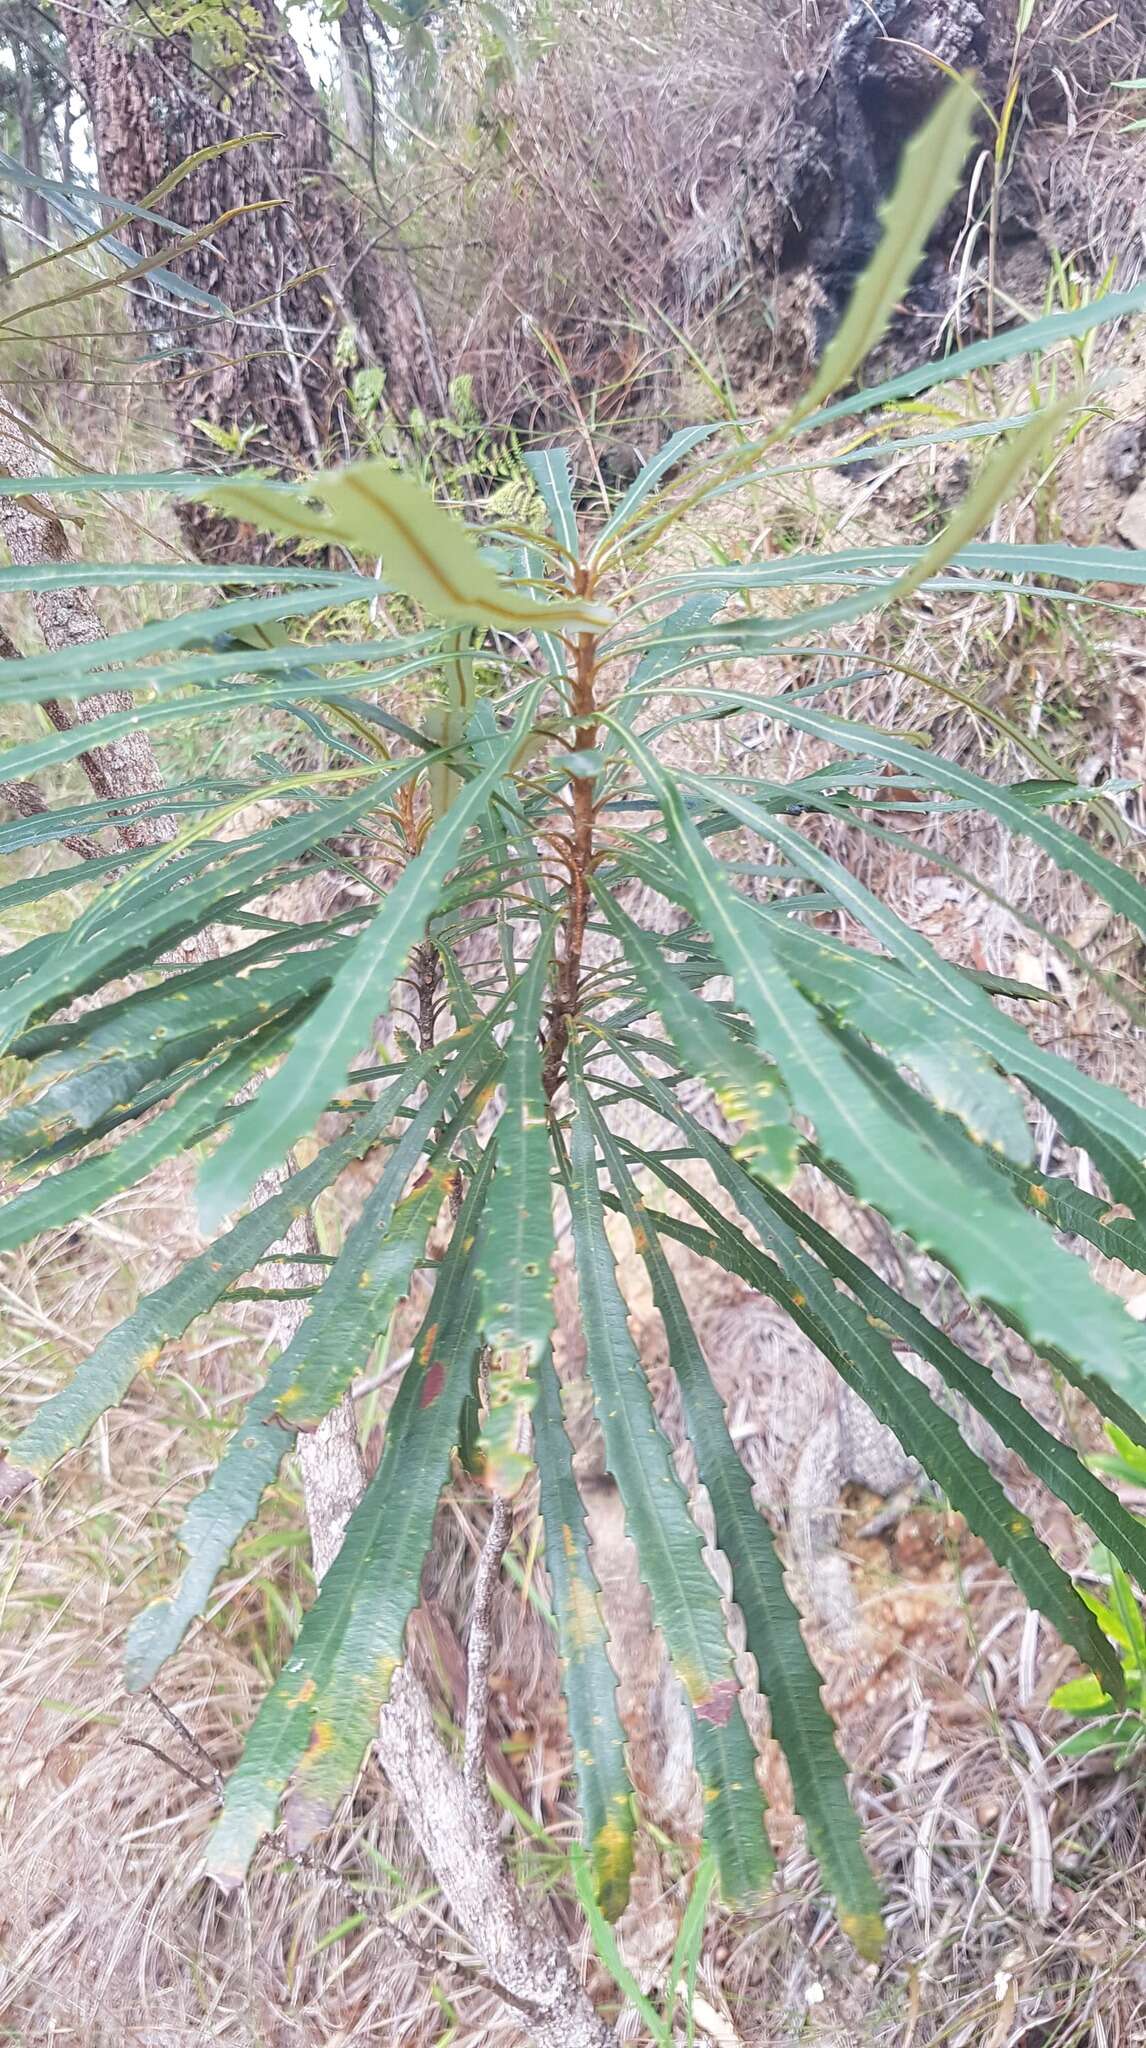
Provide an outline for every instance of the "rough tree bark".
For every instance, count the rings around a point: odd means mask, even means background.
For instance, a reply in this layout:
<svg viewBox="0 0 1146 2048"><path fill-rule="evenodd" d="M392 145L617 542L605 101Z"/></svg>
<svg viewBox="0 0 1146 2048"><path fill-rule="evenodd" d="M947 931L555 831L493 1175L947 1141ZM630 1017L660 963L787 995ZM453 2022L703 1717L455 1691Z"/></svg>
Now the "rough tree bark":
<svg viewBox="0 0 1146 2048"><path fill-rule="evenodd" d="M950 73L989 64L993 29L990 7L975 0L853 0L821 71L792 78L790 119L769 126L764 154L747 168L759 194L751 213L758 255L767 268L807 268L814 276L824 299L816 320L818 347L827 340L879 238L879 206L893 185L902 149L943 89Z"/></svg>
<svg viewBox="0 0 1146 2048"><path fill-rule="evenodd" d="M68 563L74 559L65 529L48 505L35 499L34 485L44 466L23 422L7 408L0 408L0 474L30 480L28 494L0 497L0 529L13 564L24 567ZM150 795L160 788L162 779L150 737L141 731L92 746L78 758L96 796L109 800ZM33 607L45 645L53 653L91 644L104 638L103 626L85 590L72 585L34 594ZM51 722L62 731L133 707L130 693L112 688L66 703L51 699L43 706ZM131 815L125 803L125 814L115 829L125 847L159 846L174 836L174 820L161 814ZM7 798L23 816L44 806L26 785L10 785ZM5 633L0 651L8 659L20 653Z"/></svg>
<svg viewBox="0 0 1146 2048"><path fill-rule="evenodd" d="M177 420L194 452L198 417L225 428L259 427L251 457L292 471L348 448L341 417L352 358L384 367L390 406L401 419L425 394L427 369L419 305L395 237L376 219L370 222L335 168L330 127L296 45L271 0L247 0L256 19L237 62L201 64L186 34L160 37L138 33L132 8L113 0L84 0L64 13L73 77L84 85L92 112L102 190L138 205L183 161L225 142L240 145L199 165L165 196L157 209L180 228L200 233L227 214L236 216L172 260L180 276L224 302L226 317L171 301L136 301L170 351L166 361ZM202 508L190 508L188 535L200 556L222 560L239 551L232 529ZM171 233L140 224L135 238L147 252L172 243Z"/></svg>

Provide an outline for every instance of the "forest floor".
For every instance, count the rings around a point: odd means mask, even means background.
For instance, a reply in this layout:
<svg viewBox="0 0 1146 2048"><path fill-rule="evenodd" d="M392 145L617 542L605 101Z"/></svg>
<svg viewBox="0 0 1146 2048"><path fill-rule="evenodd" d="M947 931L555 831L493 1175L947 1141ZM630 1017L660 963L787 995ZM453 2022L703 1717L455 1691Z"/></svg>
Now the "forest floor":
<svg viewBox="0 0 1146 2048"><path fill-rule="evenodd" d="M0 1868L4 1952L0 2040L94 2048L340 2048L353 2042L516 2046L520 2040L443 1914L372 1766L317 1867L267 1847L244 1894L223 1900L194 1874L216 1788L310 1594L299 1492L288 1469L235 1554L209 1619L165 1671L157 1695L127 1701L118 1668L126 1621L178 1564L178 1519L269 1351L265 1311L255 1306L205 1318L68 1462L6 1545L0 1589L0 1713L6 1784ZM1140 1772L1060 1752L1070 1725L1048 1702L1074 1663L956 1518L915 1503L880 1533L864 1533L882 1503L851 1485L841 1494L839 1544L857 1607L849 1641L811 1626L888 1904L890 1943L882 1965L859 1965L824 1904L771 1742L761 1744L780 1867L775 1895L753 1915L712 1914L699 1966L694 2040L720 2048L970 2045L987 2048L1125 2048L1146 2038L1146 1810ZM996 775L1034 772L990 720L1002 712L1082 781L1143 777L1146 630L1112 593L1110 607L1007 606L946 594L918 602L905 628L854 628L853 649L899 664L849 695L852 713L930 733L939 747ZM1047 988L1046 1041L1143 1097L1146 1050L1024 915L1109 963L1125 936L1094 921L1082 891L990 830L942 818L918 827L920 852L863 871L949 958ZM64 1237L5 1263L6 1398L15 1416L59 1383L137 1293L160 1283L196 1245L188 1196L193 1163L177 1161ZM661 1995L695 1860L671 1700L609 1487L596 1487L594 1531L645 1816L634 1898L616 1933L641 1987ZM519 1812L509 1842L522 1877L576 1929L564 1852L576 1824L561 1789L565 1734L545 1622L508 1582L500 1595L493 1691L502 1787ZM961 487L957 456L926 455L796 477L704 534L707 547L829 548L931 532ZM1141 336L1120 332L1105 346L1103 411L1006 514L1003 530L1114 544L1134 528L1128 505L1146 475L1146 367ZM736 1300L704 1300L699 1277L682 1268L759 1495L783 1508L791 1465L774 1417L808 1362L766 1319L730 1339ZM462 1703L458 1640L477 1543L474 1504L462 1479L447 1494L413 1655L455 1727ZM1012 1347L995 1360L1070 1441L1097 1445L1093 1413ZM1074 1522L1029 1490L1020 1499L1063 1560L1085 1572L1088 1548ZM98 553L130 558L150 513L144 501L106 516ZM630 1309L670 1429L674 1423L652 1319L631 1271ZM742 739L756 771L791 776L813 766L761 734ZM87 461L118 467L123 412L88 428ZM360 1392L363 1440L376 1447L388 1397L386 1377ZM926 851L966 865L1020 912L987 905ZM1139 795L1121 800L1130 849L1146 823ZM510 1555L527 1572L534 1533L523 1511ZM1133 1298L1141 1279L1104 1268L1103 1277ZM609 1984L590 1955L585 1966L606 2010ZM349 1208L332 1205L319 1226L337 1233ZM1056 1161L1063 1142L1046 1122L1039 1137ZM989 1353L1001 1339L984 1321L976 1338ZM3 943L29 936L16 913Z"/></svg>

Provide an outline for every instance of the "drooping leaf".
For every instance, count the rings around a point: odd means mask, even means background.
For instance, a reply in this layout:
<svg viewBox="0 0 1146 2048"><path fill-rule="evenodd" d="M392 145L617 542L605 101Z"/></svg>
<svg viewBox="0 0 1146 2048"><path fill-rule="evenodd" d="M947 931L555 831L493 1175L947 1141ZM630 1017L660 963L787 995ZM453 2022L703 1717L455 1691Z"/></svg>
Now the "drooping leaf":
<svg viewBox="0 0 1146 2048"><path fill-rule="evenodd" d="M373 1344L385 1332L442 1203L446 1178L444 1164L435 1163L403 1203L401 1193L432 1129L459 1082L456 1062L431 1086L426 1099L393 1146L381 1176L305 1318L248 1406L206 1488L189 1504L179 1533L187 1561L176 1583L136 1616L128 1632L124 1674L133 1689L150 1682L205 1606L217 1574L278 1471L296 1429L314 1428L366 1363Z"/></svg>
<svg viewBox="0 0 1146 2048"><path fill-rule="evenodd" d="M830 1273L845 1283L869 1317L873 1328L892 1334L937 1368L947 1386L981 1414L1007 1448L1016 1451L1035 1475L1089 1524L1100 1541L1142 1581L1146 1568L1146 1528L1093 1473L1072 1448L1057 1441L988 1370L878 1276L863 1260L780 1191L766 1187L758 1193L787 1244L799 1239L816 1254ZM677 1109L677 1118L754 1226L760 1214L757 1196L749 1196L742 1176L728 1165L727 1150ZM665 1165L658 1166L647 1154L642 1157L679 1194L687 1185ZM705 1204L704 1222L715 1231L720 1215ZM701 1213L690 1191L686 1199ZM658 1098L669 1104L658 1083Z"/></svg>
<svg viewBox="0 0 1146 2048"><path fill-rule="evenodd" d="M54 939L48 954L0 998L0 1046L6 1047L35 1014L149 962L156 955L252 895L269 874L328 837L335 836L409 777L409 765L404 772L378 779L352 797L277 823L255 836L246 851L236 848L204 872L202 848L142 876L138 870L109 890L63 934Z"/></svg>
<svg viewBox="0 0 1146 2048"><path fill-rule="evenodd" d="M0 1123L0 1155L16 1159L49 1142L54 1129L66 1119L86 1131L115 1108L129 1108L146 1088L228 1044L261 1028L279 1009L308 997L329 982L345 952L345 945L291 954L288 959L237 973L226 972L232 959L213 961L184 975L61 1024L54 1049L44 1052L25 1080L26 1091L47 1080L50 1085L28 1106L14 1108ZM24 1043L38 1038L35 1030L15 1042L11 1051L20 1057Z"/></svg>
<svg viewBox="0 0 1146 2048"><path fill-rule="evenodd" d="M573 1046L569 1077L575 1110L570 1151L570 1193L580 1305L587 1347L587 1370L604 1439L606 1462L617 1483L657 1622L691 1710L694 1758L705 1789L706 1835L721 1861L722 1883L730 1900L757 1896L773 1867L763 1819L763 1802L754 1772L755 1754L739 1707L739 1686L726 1637L718 1589L702 1555L701 1541L654 1413L647 1379L627 1326L625 1305L616 1279L599 1190L595 1143L597 1123Z"/></svg>
<svg viewBox="0 0 1146 2048"><path fill-rule="evenodd" d="M339 1798L351 1790L401 1658L406 1623L416 1601L438 1499L457 1437L462 1402L470 1388L480 1342L480 1298L474 1247L493 1163L488 1149L463 1205L389 1423L383 1460L354 1514L284 1669L260 1708L208 1845L205 1871L228 1889L241 1881L260 1839L275 1827L281 1794L294 1777L286 1808L288 1845L304 1848L326 1827Z"/></svg>
<svg viewBox="0 0 1146 2048"><path fill-rule="evenodd" d="M624 1760L624 1735L616 1708L616 1675L608 1658L599 1589L590 1558L583 1505L574 1479L571 1448L562 1421L561 1393L548 1345L536 1367L536 1393L532 1417L539 1476L540 1507L545 1534L545 1564L551 1587L563 1689L566 1699L574 1773L595 1898L607 1920L616 1920L628 1902L633 1856L634 1824L632 1790Z"/></svg>
<svg viewBox="0 0 1146 2048"><path fill-rule="evenodd" d="M1108 1379L1136 1405L1146 1398L1146 1335L1116 1299L1096 1284L1085 1265L1058 1247L1019 1206L998 1203L996 1178L980 1149L940 1116L859 1039L829 1025L789 978L763 920L755 919L703 845L669 776L629 733L625 738L661 798L673 855L699 922L708 930L755 1028L761 1049L774 1058L795 1107L814 1121L822 1148L850 1177L859 1195L951 1267L966 1292L1014 1313L1032 1342L1054 1344Z"/></svg>
<svg viewBox="0 0 1146 2048"><path fill-rule="evenodd" d="M484 1331L494 1354L489 1371L488 1408L478 1447L484 1478L493 1491L513 1494L531 1467L524 1447L535 1390L534 1369L549 1343L554 1321L552 1262L555 1248L550 1181L550 1155L539 1037L552 945L552 929L540 937L522 977L506 1052L505 1107L498 1124L497 1160L482 1239L489 1267L482 1275Z"/></svg>
<svg viewBox="0 0 1146 2048"><path fill-rule="evenodd" d="M112 1195L134 1186L160 1162L194 1146L217 1126L244 1081L287 1048L302 1011L295 1004L252 1035L197 1080L193 1078L174 1104L115 1146L63 1172L43 1178L34 1188L17 1194L0 1205L0 1250L8 1251L43 1232L59 1228L98 1209Z"/></svg>
<svg viewBox="0 0 1146 2048"><path fill-rule="evenodd" d="M640 929L602 885L595 892L607 922L622 946L626 963L635 969L651 1008L658 1011L670 1039L693 1073L708 1081L726 1118L744 1127L735 1152L753 1170L783 1186L789 1184L798 1166L801 1140L792 1123L790 1102L776 1070L751 1048L732 1038L709 1004L689 989L665 964L656 941Z"/></svg>
<svg viewBox="0 0 1146 2048"><path fill-rule="evenodd" d="M820 1697L821 1680L804 1644L797 1611L788 1595L770 1529L753 1501L750 1481L731 1440L724 1411L674 1277L661 1248L654 1219L618 1161L609 1163L612 1184L635 1231L669 1343L669 1362L679 1384L690 1441L696 1454L699 1475L712 1503L718 1543L732 1567L734 1596L744 1618L748 1646L756 1660L760 1686L770 1700L773 1732L788 1762L796 1806L807 1826L809 1843L838 1906L843 1927L863 1954L879 1953L883 1939L879 1892L863 1852L858 1820L847 1795L844 1764L836 1745L834 1727Z"/></svg>
<svg viewBox="0 0 1146 2048"><path fill-rule="evenodd" d="M615 1195L632 1228L669 1341L669 1362L680 1386L685 1416L701 1479L712 1501L718 1543L733 1569L733 1593L745 1620L747 1640L772 1709L772 1729L788 1760L797 1806L808 1826L809 1840L838 1903L844 1928L865 1954L877 1951L883 1940L878 1893L862 1851L858 1822L847 1797L843 1762L835 1745L832 1724L820 1700L820 1679L803 1643L797 1612L788 1597L770 1530L753 1503L751 1484L732 1443L724 1411L646 1205L633 1189L618 1146L598 1115L595 1122ZM745 1812L741 1794L716 1805L709 1834L720 1864L725 1897L741 1896L763 1885L769 1859L760 1863L760 1815L754 1799ZM693 1732L703 1781L727 1786L729 1759L705 1754L712 1736L708 1728ZM738 1890L729 1890L728 1871L739 1872Z"/></svg>
<svg viewBox="0 0 1146 2048"><path fill-rule="evenodd" d="M724 786L685 773L681 782L716 799L732 818L770 840L803 873L893 952L911 976L905 988L903 975L893 984L888 1001L880 984L881 960L870 960L822 934L793 927L792 919L771 918L780 959L795 949L806 968L793 979L916 1072L940 1105L960 1115L978 1141L999 1145L1020 1163L1031 1156L1031 1140L1017 1097L998 1077L976 1043L957 1029L936 1029L936 1011L929 1006L931 991L953 999L978 1023L981 1032L1001 1040L1024 1033L1007 1033L986 993L970 982L842 866L782 820Z"/></svg>
<svg viewBox="0 0 1146 2048"><path fill-rule="evenodd" d="M205 1219L219 1219L241 1201L260 1173L306 1131L344 1075L355 1050L366 1041L374 1018L384 1010L395 978L437 906L468 829L480 817L528 728L542 685L539 681L525 695L515 727L502 741L489 765L465 785L445 817L434 826L422 851L408 863L298 1035L293 1051L260 1093L252 1114L214 1156L200 1182L200 1207Z"/></svg>
<svg viewBox="0 0 1146 2048"><path fill-rule="evenodd" d="M294 1215L333 1182L342 1169L379 1140L403 1100L434 1063L430 1055L410 1065L345 1134L331 1142L311 1164L292 1176L287 1187L251 1212L162 1287L144 1298L132 1314L103 1338L65 1387L47 1401L11 1445L3 1470L11 1485L43 1475L66 1451L81 1443L100 1414L120 1401L139 1372L157 1364L164 1344L181 1336L195 1318L209 1309L286 1231Z"/></svg>
<svg viewBox="0 0 1146 2048"><path fill-rule="evenodd" d="M1045 1617L1117 1694L1121 1686L1121 1670L1069 1579L1040 1542L1028 1519L1017 1511L983 1461L965 1444L955 1423L900 1361L870 1317L838 1290L824 1265L801 1250L795 1237L770 1209L761 1190L737 1167L739 1187L734 1199L767 1248L760 1254L743 1238L711 1230L718 1213L688 1189L687 1200L709 1225L709 1255L730 1263L753 1286L776 1299L851 1387L921 1464L1013 1577L1030 1604ZM704 1252L704 1235L657 1216L656 1227ZM673 1177L679 1191L686 1186Z"/></svg>
<svg viewBox="0 0 1146 2048"><path fill-rule="evenodd" d="M990 813L1008 828L1038 844L1058 866L1082 879L1115 910L1140 928L1146 927L1146 889L1133 875L1096 851L1087 841L1008 795L1007 785L994 783L957 763L916 746L894 734L837 717L789 699L769 704L768 710L809 735L839 746L845 752L877 753L889 766L902 769L918 787L942 790Z"/></svg>

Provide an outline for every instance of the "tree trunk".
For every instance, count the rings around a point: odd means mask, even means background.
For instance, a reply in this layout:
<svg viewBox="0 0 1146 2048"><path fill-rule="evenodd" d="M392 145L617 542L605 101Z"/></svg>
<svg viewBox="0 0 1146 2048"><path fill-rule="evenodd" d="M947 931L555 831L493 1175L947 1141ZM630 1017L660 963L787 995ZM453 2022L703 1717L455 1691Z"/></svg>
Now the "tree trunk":
<svg viewBox="0 0 1146 2048"><path fill-rule="evenodd" d="M984 0L852 0L827 62L815 76L798 74L791 83L791 118L772 131L761 160L749 162L750 177L759 197L750 229L758 257L770 268L800 268L812 273L821 296L815 323L817 352L827 341L880 237L879 207L893 186L903 148L954 72L988 65L992 47L991 11Z"/></svg>
<svg viewBox="0 0 1146 2048"><path fill-rule="evenodd" d="M43 106L38 104L35 81L26 51L18 43L13 46L16 62L15 94L20 134L20 154L24 169L38 177L43 175L42 146L42 127L45 117ZM50 224L46 201L41 193L27 189L22 196L23 220L29 234L41 247L50 243Z"/></svg>
<svg viewBox="0 0 1146 2048"><path fill-rule="evenodd" d="M393 237L394 262L383 249L384 226L365 227L360 208L335 168L330 129L297 48L271 0L249 0L259 26L247 28L240 58L210 71L199 62L186 35L147 39L132 36L127 10L85 0L65 15L73 78L85 83L92 112L103 191L138 205L176 168L199 151L237 143L190 172L157 206L177 226L204 236L171 260L180 277L223 302L226 312L161 299L136 301L158 340L167 345L173 404L192 459L204 451L197 418L226 430L253 429L249 458L292 472L347 453L352 444L344 410L353 359L384 366L389 404L400 419L423 398L427 365L417 301ZM201 557L223 561L244 551L230 526L202 508L190 508L188 537ZM153 251L174 238L142 224L135 233L140 246Z"/></svg>
<svg viewBox="0 0 1146 2048"><path fill-rule="evenodd" d="M371 57L363 26L361 0L348 0L338 22L340 79L344 101L344 114L347 139L354 150L372 163L376 146Z"/></svg>

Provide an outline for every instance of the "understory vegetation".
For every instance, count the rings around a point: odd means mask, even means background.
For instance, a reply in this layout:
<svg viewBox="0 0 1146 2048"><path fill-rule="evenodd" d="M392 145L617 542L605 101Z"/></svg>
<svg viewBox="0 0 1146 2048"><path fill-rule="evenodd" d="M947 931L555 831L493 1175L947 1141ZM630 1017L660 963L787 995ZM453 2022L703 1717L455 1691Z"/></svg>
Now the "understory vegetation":
<svg viewBox="0 0 1146 2048"><path fill-rule="evenodd" d="M6 1406L1 1674L7 1746L5 2036L17 2042L679 2042L1130 2043L1146 2009L1141 1774L1146 1708L1146 1114L1140 594L1146 579L1139 248L1118 187L1135 155L1136 21L1028 4L996 23L962 0L925 11L904 0L747 26L739 9L357 6L294 16L204 3L177 13L11 11L0 432L0 795L0 1143Z"/></svg>

